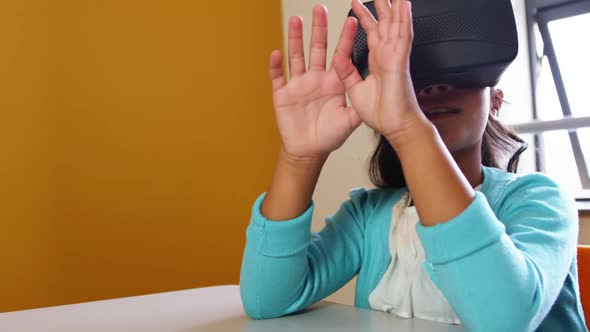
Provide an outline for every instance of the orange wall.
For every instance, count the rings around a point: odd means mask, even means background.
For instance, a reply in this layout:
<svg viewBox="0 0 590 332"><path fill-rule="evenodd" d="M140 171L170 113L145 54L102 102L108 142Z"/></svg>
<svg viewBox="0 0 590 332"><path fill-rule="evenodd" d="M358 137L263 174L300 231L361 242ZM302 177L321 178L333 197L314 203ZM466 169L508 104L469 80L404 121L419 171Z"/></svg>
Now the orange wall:
<svg viewBox="0 0 590 332"><path fill-rule="evenodd" d="M244 240L252 202L267 186L278 145L267 73L267 60L270 49L282 46L280 1L168 1L1 0L0 4L0 153L0 311L5 311L220 284L237 283Z"/></svg>

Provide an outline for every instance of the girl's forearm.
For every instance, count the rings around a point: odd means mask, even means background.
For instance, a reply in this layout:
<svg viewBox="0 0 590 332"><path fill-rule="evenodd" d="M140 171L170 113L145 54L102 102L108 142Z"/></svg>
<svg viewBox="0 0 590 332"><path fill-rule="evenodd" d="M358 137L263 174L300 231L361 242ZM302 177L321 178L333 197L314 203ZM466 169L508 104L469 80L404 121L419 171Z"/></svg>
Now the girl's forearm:
<svg viewBox="0 0 590 332"><path fill-rule="evenodd" d="M409 138L402 141L389 140L400 158L406 182L419 215L422 225L431 226L449 221L466 209L475 197L474 191L449 152L434 126L428 122L414 128L412 133L408 133L404 136Z"/></svg>
<svg viewBox="0 0 590 332"><path fill-rule="evenodd" d="M269 219L275 221L280 221L289 220L297 217L303 213L309 206L320 174L327 157L311 159L294 159L289 157L281 148L276 164L272 179L265 198L262 204L261 211L264 216Z"/></svg>

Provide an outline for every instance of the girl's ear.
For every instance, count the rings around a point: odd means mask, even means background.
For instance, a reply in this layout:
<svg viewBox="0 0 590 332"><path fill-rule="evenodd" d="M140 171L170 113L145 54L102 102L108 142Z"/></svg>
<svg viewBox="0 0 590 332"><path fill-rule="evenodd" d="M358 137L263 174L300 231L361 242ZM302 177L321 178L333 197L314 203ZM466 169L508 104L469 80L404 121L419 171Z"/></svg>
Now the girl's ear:
<svg viewBox="0 0 590 332"><path fill-rule="evenodd" d="M499 111L503 103L503 99L504 95L502 90L500 89L492 88L491 99L491 111L492 115L497 116L499 115Z"/></svg>

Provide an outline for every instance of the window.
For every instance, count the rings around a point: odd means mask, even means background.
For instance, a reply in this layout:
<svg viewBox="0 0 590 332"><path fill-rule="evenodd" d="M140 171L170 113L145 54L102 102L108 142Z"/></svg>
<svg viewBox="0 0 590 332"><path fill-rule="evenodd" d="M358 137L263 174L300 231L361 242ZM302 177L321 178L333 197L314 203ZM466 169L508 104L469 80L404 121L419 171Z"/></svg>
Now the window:
<svg viewBox="0 0 590 332"><path fill-rule="evenodd" d="M532 136L528 141L534 142L531 147L535 150L535 170L544 172L556 180L574 195L579 202L586 202L584 209L590 208L590 155L590 0L571 1L563 0L526 0L529 32L529 45L533 88L534 106L532 121L513 126L519 133Z"/></svg>

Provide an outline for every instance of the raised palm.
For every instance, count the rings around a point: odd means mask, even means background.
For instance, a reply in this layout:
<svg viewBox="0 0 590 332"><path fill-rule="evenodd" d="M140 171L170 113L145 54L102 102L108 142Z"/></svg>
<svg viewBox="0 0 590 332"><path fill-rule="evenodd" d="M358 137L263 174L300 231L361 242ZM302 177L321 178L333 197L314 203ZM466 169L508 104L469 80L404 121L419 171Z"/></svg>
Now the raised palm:
<svg viewBox="0 0 590 332"><path fill-rule="evenodd" d="M379 22L359 0L354 0L353 9L367 33L369 52L369 67L371 74L364 80L351 62L349 54L336 54L334 60L334 67L345 85L353 106L365 123L386 137L394 137L419 121L426 121L418 105L412 83L409 66L409 59L413 38L411 7L410 1L403 0L378 0L374 2L379 18Z"/></svg>
<svg viewBox="0 0 590 332"><path fill-rule="evenodd" d="M327 12L324 6L318 5L314 9L311 47L309 69L306 70L303 48L302 29L302 20L298 17L291 18L289 25L289 63L291 78L287 81L283 72L281 52L275 51L271 54L270 75L273 84L273 100L276 117L284 151L291 157L299 159L324 157L341 146L362 121L356 112L346 104L345 87L333 68L326 70L327 28ZM344 26L341 38L335 53L350 54L357 27L355 19L348 19Z"/></svg>

